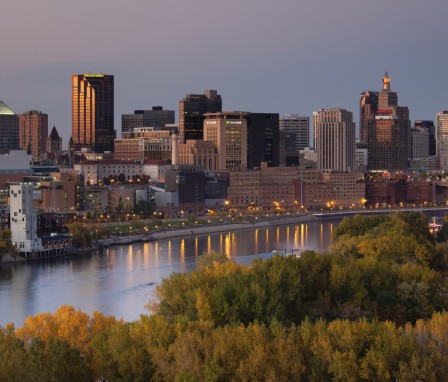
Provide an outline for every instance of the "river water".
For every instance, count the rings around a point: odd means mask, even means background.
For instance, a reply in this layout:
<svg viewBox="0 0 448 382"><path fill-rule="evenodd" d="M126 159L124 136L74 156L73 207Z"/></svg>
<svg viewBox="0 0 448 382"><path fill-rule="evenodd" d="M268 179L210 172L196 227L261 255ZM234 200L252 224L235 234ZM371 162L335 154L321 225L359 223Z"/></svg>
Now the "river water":
<svg viewBox="0 0 448 382"><path fill-rule="evenodd" d="M196 268L196 258L201 254L213 251L225 254L239 263L248 264L255 258L268 258L275 249L280 253L310 249L318 251L326 251L331 243L332 231L339 221L333 221L302 223L275 227L269 227L178 238L111 247L101 253L26 263L0 265L0 326L5 326L9 321L21 326L27 316L45 312L53 312L62 304L71 305L90 314L95 311L132 321L147 313L144 307L153 296L156 285L173 272L186 272Z"/></svg>

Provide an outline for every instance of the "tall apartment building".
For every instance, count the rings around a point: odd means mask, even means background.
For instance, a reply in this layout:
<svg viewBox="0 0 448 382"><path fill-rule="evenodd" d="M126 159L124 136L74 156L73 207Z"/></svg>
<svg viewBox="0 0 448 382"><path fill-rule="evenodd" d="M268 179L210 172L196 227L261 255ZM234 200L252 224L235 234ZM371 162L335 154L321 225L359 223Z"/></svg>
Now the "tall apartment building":
<svg viewBox="0 0 448 382"><path fill-rule="evenodd" d="M19 150L19 135L18 118L16 114L0 99L0 155L6 154L11 150Z"/></svg>
<svg viewBox="0 0 448 382"><path fill-rule="evenodd" d="M193 139L198 140L202 140L204 136L203 132L204 124L204 113L214 113L222 111L222 100L220 95L218 95L216 90L207 90L202 94L189 94L179 102L179 142L184 143L188 140Z"/></svg>
<svg viewBox="0 0 448 382"><path fill-rule="evenodd" d="M279 160L281 166L298 166L299 162L300 150L306 149L310 144L309 117L301 116L298 114L288 114L281 117L279 121Z"/></svg>
<svg viewBox="0 0 448 382"><path fill-rule="evenodd" d="M403 170L408 168L408 159L410 155L410 128L409 111L407 107L398 106L398 100L397 93L391 91L390 84L390 78L387 73L383 78L383 89L378 95L378 109L375 115L375 119L368 122L367 131L368 165L368 170Z"/></svg>
<svg viewBox="0 0 448 382"><path fill-rule="evenodd" d="M356 149L355 126L352 113L344 109L322 109L313 113L316 130L317 156L318 155L317 168L324 171L345 172L351 172L355 171L355 153Z"/></svg>
<svg viewBox="0 0 448 382"><path fill-rule="evenodd" d="M217 170L231 170L247 168L248 132L247 123L247 114L240 112L222 112L220 113L206 113L204 123L204 141L210 142L216 146L218 153L218 166Z"/></svg>
<svg viewBox="0 0 448 382"><path fill-rule="evenodd" d="M153 106L151 110L135 110L133 114L122 114L122 122L121 129L122 133L131 131L136 128L148 127L157 128L163 128L167 124L175 124L175 110L164 110L162 106Z"/></svg>
<svg viewBox="0 0 448 382"><path fill-rule="evenodd" d="M46 152L46 142L48 135L48 115L39 111L32 110L25 113L18 115L19 127L19 145L20 149L29 151L35 160L43 156Z"/></svg>
<svg viewBox="0 0 448 382"><path fill-rule="evenodd" d="M444 171L448 171L448 110L437 113L436 120L437 142L437 156L439 159L440 165L440 169Z"/></svg>
<svg viewBox="0 0 448 382"><path fill-rule="evenodd" d="M113 151L114 140L115 136L114 123L114 76L102 74L76 74L72 76L72 135L74 150L79 150L83 147L87 147L96 152L101 153L107 151Z"/></svg>

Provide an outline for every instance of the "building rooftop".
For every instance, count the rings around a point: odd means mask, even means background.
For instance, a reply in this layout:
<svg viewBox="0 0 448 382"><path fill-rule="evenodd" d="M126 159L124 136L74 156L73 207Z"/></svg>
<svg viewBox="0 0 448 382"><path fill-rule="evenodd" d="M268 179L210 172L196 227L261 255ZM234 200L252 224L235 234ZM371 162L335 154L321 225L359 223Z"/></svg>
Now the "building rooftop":
<svg viewBox="0 0 448 382"><path fill-rule="evenodd" d="M9 107L4 101L0 100L0 115L15 115L14 111L10 108Z"/></svg>

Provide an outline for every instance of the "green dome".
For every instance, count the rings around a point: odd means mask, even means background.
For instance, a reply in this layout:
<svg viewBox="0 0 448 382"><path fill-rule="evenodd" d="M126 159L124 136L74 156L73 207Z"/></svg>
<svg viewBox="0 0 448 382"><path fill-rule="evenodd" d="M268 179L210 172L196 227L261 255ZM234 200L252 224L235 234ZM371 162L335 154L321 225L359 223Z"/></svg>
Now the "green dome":
<svg viewBox="0 0 448 382"><path fill-rule="evenodd" d="M14 111L7 106L1 99L0 101L0 115L15 115Z"/></svg>

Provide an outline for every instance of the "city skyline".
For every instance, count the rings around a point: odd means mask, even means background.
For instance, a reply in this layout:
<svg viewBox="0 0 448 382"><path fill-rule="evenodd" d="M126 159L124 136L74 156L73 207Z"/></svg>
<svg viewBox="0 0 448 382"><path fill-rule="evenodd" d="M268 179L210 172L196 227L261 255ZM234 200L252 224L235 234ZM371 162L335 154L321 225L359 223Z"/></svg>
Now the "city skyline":
<svg viewBox="0 0 448 382"><path fill-rule="evenodd" d="M448 3L438 0L425 4L415 1L360 3L353 0L344 0L335 4L327 1L301 2L283 1L279 4L263 1L230 2L214 4L211 18L209 2L200 1L190 4L176 0L165 3L135 2L134 6L124 7L116 1L99 0L93 4L84 0L63 6L53 0L44 0L38 4L25 0L6 4L1 8L8 16L0 27L2 34L10 37L2 43L2 69L0 73L0 97L18 114L31 110L39 110L49 115L49 127L55 125L63 138L65 149L71 133L70 79L72 74L94 72L115 75L115 129L120 132L120 115L157 105L174 110L178 121L178 103L186 94L202 92L207 89L216 89L223 99L223 110L235 110L311 116L314 111L325 108L344 108L353 112L358 129L359 97L363 91L378 89L383 72L388 70L392 80L392 91L399 92L402 104L409 106L411 119L435 120L436 114L448 108L444 90L448 86L444 65L447 53L443 48L447 27L442 17L448 9ZM21 11L25 4L27 8L26 15ZM77 21L82 15L81 29Z"/></svg>

